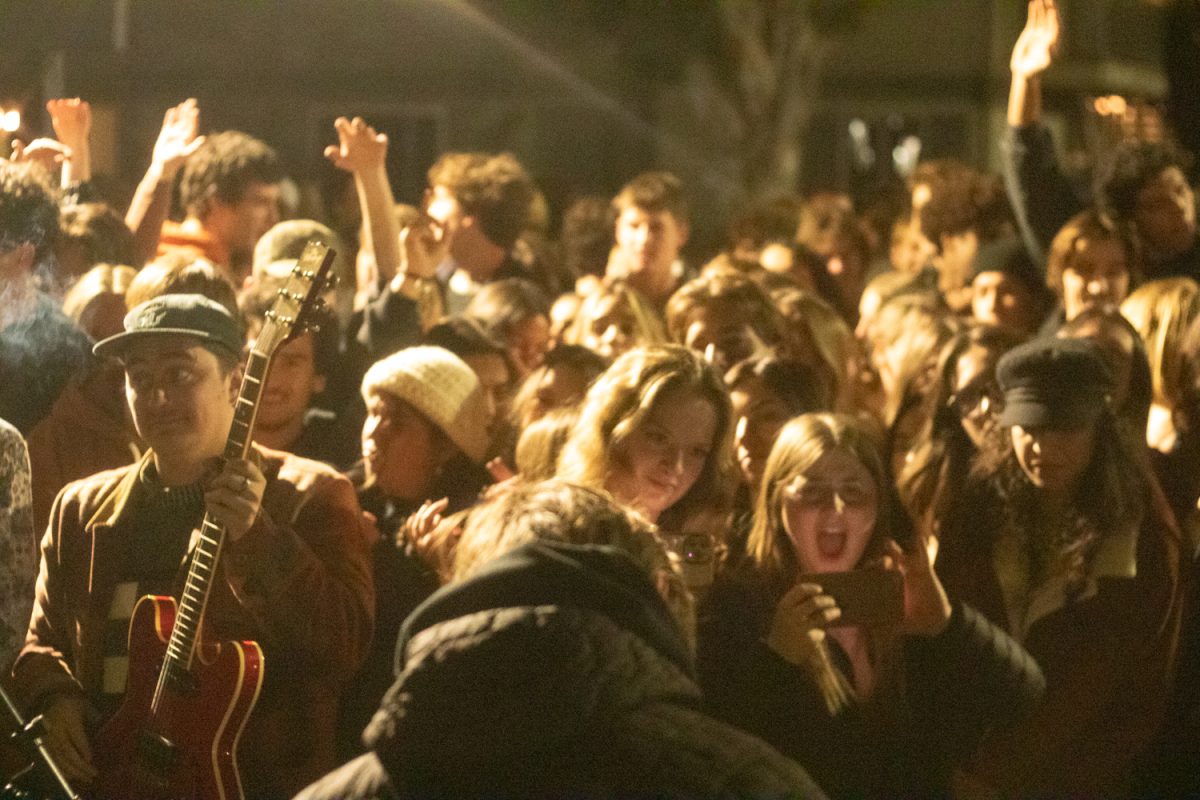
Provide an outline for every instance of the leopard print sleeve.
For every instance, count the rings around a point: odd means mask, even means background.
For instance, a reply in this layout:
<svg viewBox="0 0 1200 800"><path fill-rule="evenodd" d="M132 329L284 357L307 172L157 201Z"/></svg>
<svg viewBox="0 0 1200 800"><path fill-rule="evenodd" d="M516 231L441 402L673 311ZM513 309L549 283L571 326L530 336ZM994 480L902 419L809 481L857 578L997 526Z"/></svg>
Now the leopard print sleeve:
<svg viewBox="0 0 1200 800"><path fill-rule="evenodd" d="M12 663L23 644L34 600L34 587L38 569L37 544L33 524L30 468L26 445L19 432L5 421L0 420L0 665L6 668Z"/></svg>

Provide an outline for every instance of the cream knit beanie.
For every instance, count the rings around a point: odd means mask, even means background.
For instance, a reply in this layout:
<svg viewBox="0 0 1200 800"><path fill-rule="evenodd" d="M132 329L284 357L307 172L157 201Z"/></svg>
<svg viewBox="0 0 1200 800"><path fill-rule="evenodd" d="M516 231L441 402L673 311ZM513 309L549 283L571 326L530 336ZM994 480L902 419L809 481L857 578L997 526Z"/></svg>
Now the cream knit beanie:
<svg viewBox="0 0 1200 800"><path fill-rule="evenodd" d="M406 402L426 417L436 426L473 461L482 463L488 443L486 405L481 384L472 369L454 354L440 347L416 346L401 350L373 364L364 377L362 391L365 399L373 393L384 392Z"/></svg>

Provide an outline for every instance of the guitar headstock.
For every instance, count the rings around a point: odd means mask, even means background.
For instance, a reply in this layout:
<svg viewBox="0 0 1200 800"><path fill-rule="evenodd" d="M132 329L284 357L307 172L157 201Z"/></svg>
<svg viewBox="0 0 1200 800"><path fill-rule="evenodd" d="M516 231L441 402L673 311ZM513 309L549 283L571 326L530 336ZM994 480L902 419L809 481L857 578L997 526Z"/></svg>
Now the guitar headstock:
<svg viewBox="0 0 1200 800"><path fill-rule="evenodd" d="M277 299L266 314L262 328L255 339L254 352L269 357L278 348L310 327L315 309L322 307L321 293L335 283L330 271L336 252L315 240L308 243L284 285L277 293Z"/></svg>

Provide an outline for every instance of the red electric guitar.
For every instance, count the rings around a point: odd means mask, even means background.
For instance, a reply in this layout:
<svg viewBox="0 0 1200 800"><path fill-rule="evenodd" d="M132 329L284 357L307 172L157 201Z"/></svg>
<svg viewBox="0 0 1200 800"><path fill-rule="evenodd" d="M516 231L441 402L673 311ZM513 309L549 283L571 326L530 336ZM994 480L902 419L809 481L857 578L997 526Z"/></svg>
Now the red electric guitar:
<svg viewBox="0 0 1200 800"><path fill-rule="evenodd" d="M238 800L243 796L237 765L237 743L262 687L264 662L260 646L252 641L209 642L201 636L201 624L216 572L226 532L206 514L179 603L171 597L144 596L136 604L129 631L130 666L126 694L121 708L99 732L93 747L99 776L92 795L103 800ZM274 304L248 358L224 452L225 458L246 458L260 396L275 350L302 330L328 280L334 251L310 242Z"/></svg>

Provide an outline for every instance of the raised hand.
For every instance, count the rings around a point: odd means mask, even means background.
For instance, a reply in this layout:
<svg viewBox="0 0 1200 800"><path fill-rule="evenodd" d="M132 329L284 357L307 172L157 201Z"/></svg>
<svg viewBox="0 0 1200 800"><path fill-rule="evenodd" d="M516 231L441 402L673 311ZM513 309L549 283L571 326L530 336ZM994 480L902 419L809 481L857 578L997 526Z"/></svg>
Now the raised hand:
<svg viewBox="0 0 1200 800"><path fill-rule="evenodd" d="M787 591L777 604L766 639L766 644L780 657L793 664L805 664L813 650L823 642L826 634L824 628L841 617L841 611L832 597L823 593L819 585L808 583L799 583Z"/></svg>
<svg viewBox="0 0 1200 800"><path fill-rule="evenodd" d="M1040 73L1050 66L1057 49L1059 34L1059 19L1054 0L1030 0L1026 25L1017 40L1011 56L1010 67L1014 77L1031 77Z"/></svg>
<svg viewBox="0 0 1200 800"><path fill-rule="evenodd" d="M152 170L156 170L161 180L172 180L189 157L204 143L204 137L198 136L199 112L197 101L192 97L168 109L164 115L163 123L153 149L152 160Z"/></svg>
<svg viewBox="0 0 1200 800"><path fill-rule="evenodd" d="M349 120L340 116L334 123L339 139L339 145L331 145L325 149L324 154L334 165L341 169L360 174L372 169L381 167L385 164L388 142L386 134L378 133L360 117Z"/></svg>
<svg viewBox="0 0 1200 800"><path fill-rule="evenodd" d="M87 145L92 123L90 104L78 98L48 100L46 105L55 134L60 142L73 150L78 150Z"/></svg>
<svg viewBox="0 0 1200 800"><path fill-rule="evenodd" d="M443 227L436 221L424 215L419 221L401 231L399 236L401 259L400 275L411 275L422 278L433 278L437 267L447 255L448 245Z"/></svg>
<svg viewBox="0 0 1200 800"><path fill-rule="evenodd" d="M933 636L942 632L950 620L952 609L945 591L933 568L929 550L923 542L911 552L905 552L893 541L888 541L882 561L885 568L898 569L903 577L904 587L905 615L900 627L901 632L908 634Z"/></svg>
<svg viewBox="0 0 1200 800"><path fill-rule="evenodd" d="M64 186L72 182L91 180L90 148L89 139L92 122L90 104L78 98L54 99L47 102L46 107L50 115L53 128L58 139L68 150L64 163L64 171L63 180Z"/></svg>

